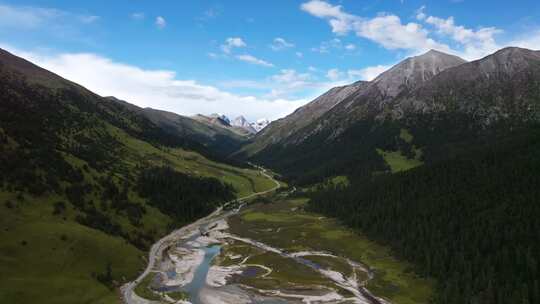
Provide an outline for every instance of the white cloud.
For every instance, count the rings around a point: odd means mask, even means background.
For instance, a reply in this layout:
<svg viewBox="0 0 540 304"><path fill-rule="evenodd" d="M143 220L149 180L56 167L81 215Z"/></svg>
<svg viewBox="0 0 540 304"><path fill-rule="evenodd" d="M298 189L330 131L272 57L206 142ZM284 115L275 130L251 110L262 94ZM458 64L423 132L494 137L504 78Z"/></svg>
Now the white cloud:
<svg viewBox="0 0 540 304"><path fill-rule="evenodd" d="M310 100L303 99L264 98L234 94L209 85L202 84L194 80L179 79L175 72L167 70L150 70L114 61L105 57L89 53L74 53L50 54L22 51L9 47L1 46L11 52L28 60L65 78L80 84L102 96L114 96L142 107L150 107L174 112L185 115L193 115L199 113L212 113L217 112L232 116L243 114L251 121L265 116L272 120L285 116Z"/></svg>
<svg viewBox="0 0 540 304"><path fill-rule="evenodd" d="M296 70L292 69L282 69L279 74L271 76L272 80L282 83L289 83L287 84L296 83L306 83L311 77L312 76L308 73L298 73Z"/></svg>
<svg viewBox="0 0 540 304"><path fill-rule="evenodd" d="M421 6L416 12L416 19L420 21L425 20L427 16L425 13L426 6Z"/></svg>
<svg viewBox="0 0 540 304"><path fill-rule="evenodd" d="M403 24L398 16L392 15L381 15L369 20L361 22L356 29L356 34L361 37L367 38L380 44L387 49L400 49L419 50L436 49L448 51L450 48L446 45L438 42L428 37L428 32L420 25L416 23L412 23Z"/></svg>
<svg viewBox="0 0 540 304"><path fill-rule="evenodd" d="M342 35L353 32L359 37L368 39L388 49L393 50L401 49L408 50L410 54L417 54L430 49L434 49L455 54L469 60L479 59L505 46L520 46L535 49L540 48L539 41L540 30L526 33L519 39L515 39L504 42L497 41L497 35L503 31L495 27L482 27L475 29L468 28L462 25L456 24L454 17L443 18L427 15L425 6L420 7L416 12L415 16L418 23L414 22L404 23L398 16L391 14L381 14L370 18L347 13L341 5L333 5L327 2L319 0L311 0L300 5L302 10L316 17L326 20L335 34ZM340 44L324 44L311 50L327 54L332 47L340 47ZM434 35L449 44L433 39Z"/></svg>
<svg viewBox="0 0 540 304"><path fill-rule="evenodd" d="M376 65L378 66L373 66L364 68L359 70L348 70L347 73L350 79L357 79L366 81L370 81L374 79L383 72L389 69L392 66L386 65Z"/></svg>
<svg viewBox="0 0 540 304"><path fill-rule="evenodd" d="M259 65L267 67L271 67L275 66L273 64L261 59L259 59L253 56L248 54L243 54L245 55L238 55L235 57L239 60L252 64Z"/></svg>
<svg viewBox="0 0 540 304"><path fill-rule="evenodd" d="M213 19L217 17L221 14L221 11L219 7L211 7L205 11L202 18L199 19L204 20L208 20Z"/></svg>
<svg viewBox="0 0 540 304"><path fill-rule="evenodd" d="M156 26L160 29L162 29L166 27L167 23L164 17L160 16L157 16L155 22Z"/></svg>
<svg viewBox="0 0 540 304"><path fill-rule="evenodd" d="M537 29L518 38L510 42L509 45L536 50L540 50L540 29Z"/></svg>
<svg viewBox="0 0 540 304"><path fill-rule="evenodd" d="M33 28L38 27L46 21L57 17L63 14L61 11L53 9L38 8L30 7L17 7L5 5L0 5L0 26L10 27Z"/></svg>
<svg viewBox="0 0 540 304"><path fill-rule="evenodd" d="M5 27L9 28L30 30L35 29L39 29L47 25L54 23L65 26L68 23L81 23L85 24L92 23L98 20L100 16L90 15L84 15L76 14L52 8L48 8L29 6L19 6L3 4L0 4L0 27Z"/></svg>
<svg viewBox="0 0 540 304"><path fill-rule="evenodd" d="M496 37L504 31L495 27L482 27L475 29L468 28L462 25L456 24L454 16L446 18L431 16L426 13L426 7L422 6L417 12L416 18L434 29L439 36L448 38L455 43L456 47L449 51L467 60L476 60L492 53L504 47L511 46L522 47L532 49L540 49L540 29L533 30L522 34L517 38L505 42L497 41Z"/></svg>
<svg viewBox="0 0 540 304"><path fill-rule="evenodd" d="M302 52L297 52L295 53L298 58L303 58L303 56L304 56Z"/></svg>
<svg viewBox="0 0 540 304"><path fill-rule="evenodd" d="M373 41L388 49L397 49L424 50L434 48L442 50L449 50L449 46L439 43L428 37L428 32L422 28L422 26L416 23L412 23L403 24L398 16L392 15L382 15L372 18L365 18L347 13L343 9L341 5L334 6L326 2L318 0L312 0L301 5L301 9L316 17L327 20L334 33L341 35L354 31L359 36Z"/></svg>
<svg viewBox="0 0 540 304"><path fill-rule="evenodd" d="M434 16L430 16L425 13L425 7L421 7L417 13L417 18L435 29L436 33L451 40L456 44L456 48L449 51L468 60L475 60L488 55L504 47L511 46L522 47L532 49L540 49L540 29L530 30L525 32L516 38L505 41L497 41L496 37L504 31L495 27L481 27L477 29L468 28L462 25L456 24L454 17L442 18Z"/></svg>
<svg viewBox="0 0 540 304"><path fill-rule="evenodd" d="M311 51L316 52L323 54L325 53L329 53L331 49L342 49L343 47L341 40L339 38L335 38L328 41L324 41L317 47L315 47L311 48Z"/></svg>
<svg viewBox="0 0 540 304"><path fill-rule="evenodd" d="M224 44L222 45L221 46L222 51L227 54L230 54L233 49L236 48L242 48L247 46L247 44L239 37L231 37L226 39Z"/></svg>
<svg viewBox="0 0 540 304"><path fill-rule="evenodd" d="M321 79L311 73L318 71L314 67L310 67L308 72L299 72L293 69L282 69L278 73L266 78L262 80L237 80L222 82L220 86L226 88L233 88L254 89L263 92L263 97L269 99L283 98L286 99L299 99L301 97L309 96L311 100L333 87L348 84L354 80L341 76L347 76L343 73L338 73L339 77L334 80Z"/></svg>
<svg viewBox="0 0 540 304"><path fill-rule="evenodd" d="M86 23L92 23L100 19L100 17L95 15L90 15L88 16L81 16L79 17L81 22Z"/></svg>
<svg viewBox="0 0 540 304"><path fill-rule="evenodd" d="M496 51L499 47L495 39L495 35L502 33L502 30L492 27L483 27L476 30L470 29L456 24L454 18L451 16L446 19L433 16L427 16L424 12L424 6L419 14L420 16L426 24L433 26L439 35L446 36L463 47L463 51L460 52L465 59L475 59Z"/></svg>
<svg viewBox="0 0 540 304"><path fill-rule="evenodd" d="M312 88L318 84L312 81L312 75L308 73L299 73L293 69L282 69L279 74L274 75L270 77L269 82L266 86L271 88L271 93L266 95L273 97L281 97L289 95L299 91L302 91L308 88Z"/></svg>
<svg viewBox="0 0 540 304"><path fill-rule="evenodd" d="M347 44L345 47L345 49L351 51L356 49L356 45L352 44Z"/></svg>
<svg viewBox="0 0 540 304"><path fill-rule="evenodd" d="M343 11L341 5L334 6L324 1L316 0L312 0L301 5L301 9L319 18L327 19L332 28L332 31L337 34L345 34L354 28L355 24L360 21L358 17L348 14Z"/></svg>
<svg viewBox="0 0 540 304"><path fill-rule="evenodd" d="M337 69L334 68L327 71L326 77L331 80L334 81L336 81L342 77L342 73Z"/></svg>
<svg viewBox="0 0 540 304"><path fill-rule="evenodd" d="M274 39L272 44L270 46L271 49L275 51L283 50L284 49L291 48L295 46L293 43L289 42L284 39L280 37L278 37Z"/></svg>
<svg viewBox="0 0 540 304"><path fill-rule="evenodd" d="M130 17L135 20L141 20L145 19L145 14L141 12L135 12L131 14Z"/></svg>

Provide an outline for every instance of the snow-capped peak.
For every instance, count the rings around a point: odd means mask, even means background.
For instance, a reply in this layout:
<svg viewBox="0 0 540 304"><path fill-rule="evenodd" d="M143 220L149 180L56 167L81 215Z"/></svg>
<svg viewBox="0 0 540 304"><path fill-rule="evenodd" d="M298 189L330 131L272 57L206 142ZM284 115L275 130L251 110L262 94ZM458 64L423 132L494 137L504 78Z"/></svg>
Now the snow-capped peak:
<svg viewBox="0 0 540 304"><path fill-rule="evenodd" d="M265 128L270 122L268 119L264 118L260 119L258 119L255 123L251 123L251 126L258 132Z"/></svg>
<svg viewBox="0 0 540 304"><path fill-rule="evenodd" d="M244 116L238 116L238 117L234 119L231 123L232 126L243 127L249 126L249 122L246 120Z"/></svg>
<svg viewBox="0 0 540 304"><path fill-rule="evenodd" d="M238 116L238 117L234 119L231 123L232 126L239 127L244 129L251 133L256 133L258 132L268 125L271 122L267 119L263 118L264 119L259 119L255 122L250 122L243 116Z"/></svg>
<svg viewBox="0 0 540 304"><path fill-rule="evenodd" d="M216 118L220 119L228 124L232 123L231 122L230 120L226 115L217 113L214 113L210 115L210 117L215 118Z"/></svg>

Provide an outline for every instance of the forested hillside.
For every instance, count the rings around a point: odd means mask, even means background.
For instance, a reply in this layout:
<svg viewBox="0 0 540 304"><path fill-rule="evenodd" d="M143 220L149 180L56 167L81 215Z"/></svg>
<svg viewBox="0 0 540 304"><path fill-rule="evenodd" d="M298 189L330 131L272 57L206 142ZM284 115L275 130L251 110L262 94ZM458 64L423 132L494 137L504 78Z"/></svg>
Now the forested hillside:
<svg viewBox="0 0 540 304"><path fill-rule="evenodd" d="M194 151L205 153L206 148L190 138L165 131L145 117L121 104L113 102L6 52L0 50L0 215L3 219L0 228L0 286L0 303L9 303L113 303L119 301L115 289L123 282L133 278L143 266L145 253L152 243L171 229L208 214L218 205L239 195L244 195L272 187L272 183L254 170L234 167L213 161Z"/></svg>
<svg viewBox="0 0 540 304"><path fill-rule="evenodd" d="M376 175L382 172L397 172L423 164L432 164L467 151L474 146L481 146L490 138L538 121L540 116L540 51L509 47L476 61L466 62L454 56L435 51L406 59L380 75L374 80L357 87L343 99L331 95L334 105L317 118L297 129L285 128L268 135L262 133L256 136L251 144L244 148L244 157L272 168L299 184L308 184L339 175L357 176Z"/></svg>
<svg viewBox="0 0 540 304"><path fill-rule="evenodd" d="M197 147L193 145L189 148L205 155L205 156L221 162L227 162L241 167L242 163L236 162L228 157L232 152L237 150L247 139L247 135L242 135L231 130L209 123L202 122L193 117L182 116L171 112L163 111L150 108L142 108L114 97L106 97L107 100L116 105L125 113L129 114L136 113L142 117L149 120L163 131L172 136L188 139L193 143L197 143Z"/></svg>
<svg viewBox="0 0 540 304"><path fill-rule="evenodd" d="M338 218L352 228L358 229L374 240L391 246L395 254L413 263L417 272L438 279L437 303L498 303L540 303L540 233L540 174L540 129L536 127L518 131L505 138L500 138L489 145L437 164L424 166L401 173L354 182L348 187L338 186L322 188L313 193L309 206L311 210Z"/></svg>

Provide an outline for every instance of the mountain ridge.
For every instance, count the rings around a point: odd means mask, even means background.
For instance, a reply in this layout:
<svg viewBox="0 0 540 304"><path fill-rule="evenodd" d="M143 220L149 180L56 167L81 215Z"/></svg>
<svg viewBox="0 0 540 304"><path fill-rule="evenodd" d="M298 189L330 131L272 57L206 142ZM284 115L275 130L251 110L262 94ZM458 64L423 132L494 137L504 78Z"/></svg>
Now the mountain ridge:
<svg viewBox="0 0 540 304"><path fill-rule="evenodd" d="M142 113L143 109L110 97L105 98L23 59L2 51L0 56L0 212L2 223L0 250L1 291L0 303L82 303L114 303L118 301L117 288L128 279L135 278L144 264L142 257L153 242L168 231L210 213L222 202L271 188L275 183L254 170L232 166L206 158L203 153L213 154L199 142L159 127Z"/></svg>
<svg viewBox="0 0 540 304"><path fill-rule="evenodd" d="M350 109L358 99L366 98L375 100L379 106L385 101L391 99L402 86L414 87L418 83L422 83L448 68L465 63L466 61L458 57L433 50L431 50L424 54L406 59L379 75L372 81L358 81L349 85L332 88L306 105L299 108L291 114L272 123L267 129L256 136L253 141L241 150L242 154L249 156L259 152L268 146L280 143L285 145L299 143L310 134L299 135L299 131L335 108L341 108L339 115L343 117L343 122L347 124ZM319 125L312 129L312 133L321 129L325 122L321 121ZM337 130L334 136L338 135L344 127L340 125L333 125ZM426 72L426 67L430 67L430 71ZM404 71L409 75L403 75Z"/></svg>
<svg viewBox="0 0 540 304"><path fill-rule="evenodd" d="M491 133L504 132L538 120L539 106L536 98L540 91L536 78L540 78L540 57L537 51L515 48L506 48L476 61L466 62L454 56L435 51L431 51L423 55L406 59L338 102L334 100L335 105L308 124L282 137L270 141L262 136L264 132L245 147L240 155L253 161L259 161L279 171L287 168L292 176L306 170L311 170L314 177L351 171L354 166L345 164L355 159L371 172L388 170L390 155L395 155L404 162L420 163L444 158L464 148L464 142L480 140ZM400 130L408 134L403 140ZM451 145L447 152L441 147ZM363 174L371 175L362 169ZM328 163L321 163L324 158Z"/></svg>

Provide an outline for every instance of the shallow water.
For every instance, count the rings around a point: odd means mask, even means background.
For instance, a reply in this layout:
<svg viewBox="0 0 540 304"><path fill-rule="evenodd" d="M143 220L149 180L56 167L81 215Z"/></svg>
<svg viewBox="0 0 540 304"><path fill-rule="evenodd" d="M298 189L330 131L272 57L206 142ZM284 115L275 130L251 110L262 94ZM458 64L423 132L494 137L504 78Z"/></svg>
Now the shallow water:
<svg viewBox="0 0 540 304"><path fill-rule="evenodd" d="M215 256L216 256L220 253L221 247L220 245L212 245L212 246L200 248L206 253L202 262L197 268L195 272L193 280L188 284L181 288L190 295L190 300L193 304L197 304L201 303L199 299L199 294L201 289L206 286L206 281L207 275L211 266L211 262Z"/></svg>
<svg viewBox="0 0 540 304"><path fill-rule="evenodd" d="M241 275L245 277L252 278L256 277L266 272L267 271L261 268L262 267L252 266L248 266L243 270Z"/></svg>

